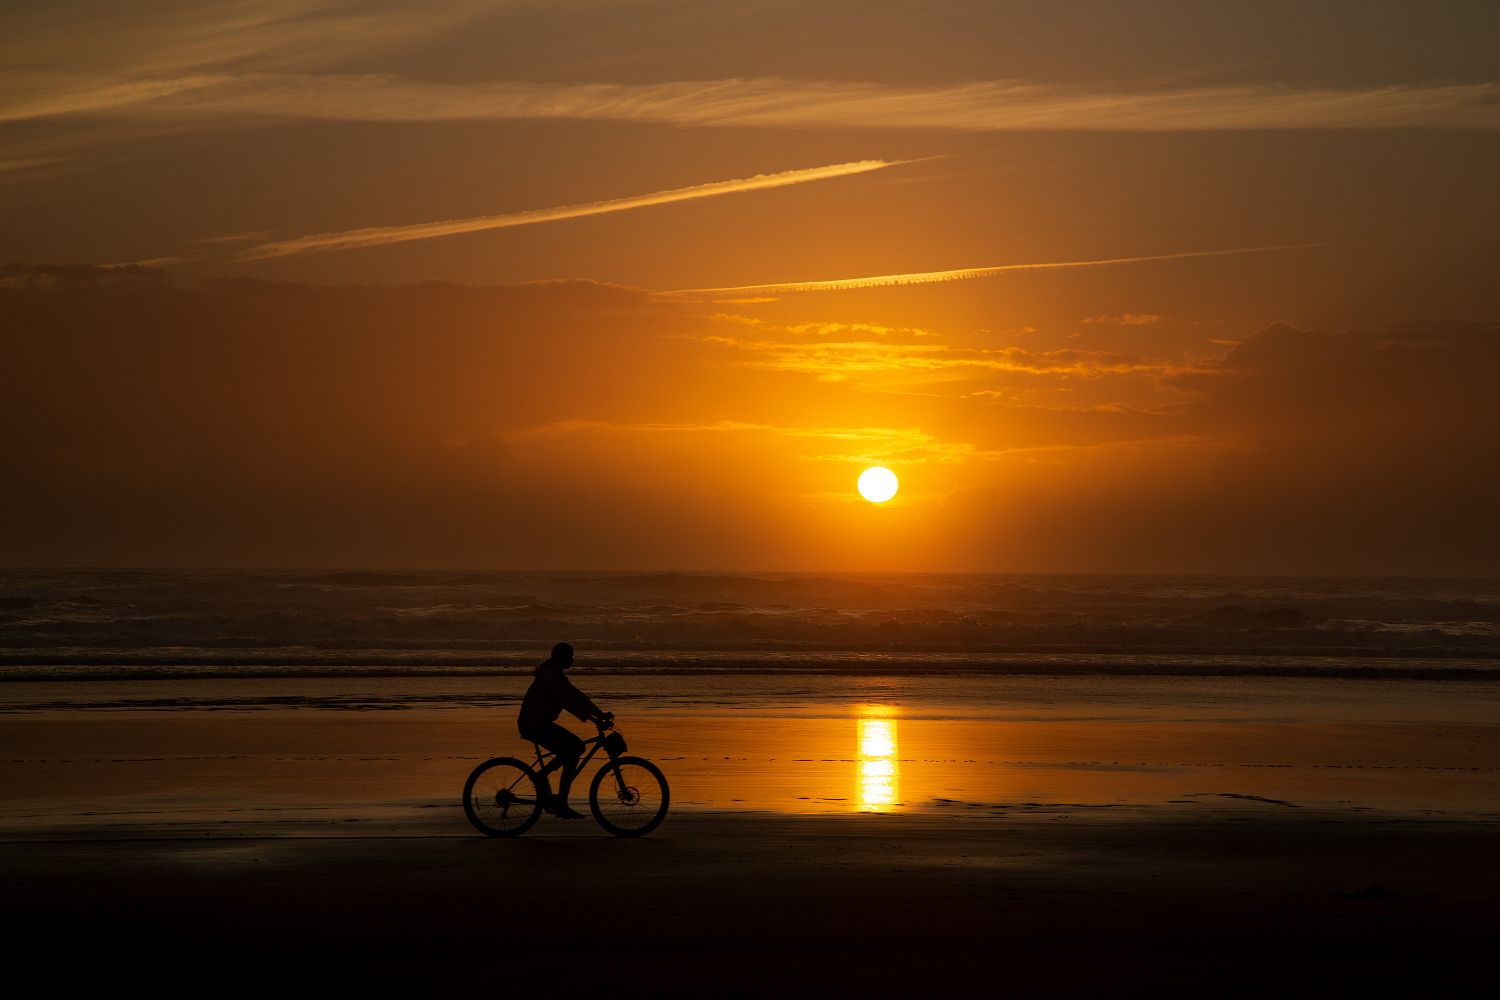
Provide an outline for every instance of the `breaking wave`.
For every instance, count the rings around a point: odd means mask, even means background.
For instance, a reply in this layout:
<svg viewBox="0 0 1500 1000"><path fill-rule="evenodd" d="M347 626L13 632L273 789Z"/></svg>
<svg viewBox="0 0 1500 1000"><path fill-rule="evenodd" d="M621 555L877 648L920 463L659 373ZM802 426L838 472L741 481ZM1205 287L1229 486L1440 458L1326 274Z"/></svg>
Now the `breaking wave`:
<svg viewBox="0 0 1500 1000"><path fill-rule="evenodd" d="M0 572L0 680L112 677L434 675L519 673L531 668L558 639L575 643L582 664L606 672L708 672L1091 674L1482 678L1500 675L1500 581L1337 578L848 574L217 572L51 570Z"/></svg>

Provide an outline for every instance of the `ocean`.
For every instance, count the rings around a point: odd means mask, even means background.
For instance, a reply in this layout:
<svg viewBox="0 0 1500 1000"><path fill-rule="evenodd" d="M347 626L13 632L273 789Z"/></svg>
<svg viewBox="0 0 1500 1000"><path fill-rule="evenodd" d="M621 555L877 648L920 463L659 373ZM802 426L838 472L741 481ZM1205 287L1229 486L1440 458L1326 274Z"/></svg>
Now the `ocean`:
<svg viewBox="0 0 1500 1000"><path fill-rule="evenodd" d="M53 680L192 677L502 674L529 670L557 640L575 644L582 666L604 672L762 672L875 674L1360 676L1484 679L1500 676L1500 579L861 574L261 572L66 569L0 571L0 679Z"/></svg>

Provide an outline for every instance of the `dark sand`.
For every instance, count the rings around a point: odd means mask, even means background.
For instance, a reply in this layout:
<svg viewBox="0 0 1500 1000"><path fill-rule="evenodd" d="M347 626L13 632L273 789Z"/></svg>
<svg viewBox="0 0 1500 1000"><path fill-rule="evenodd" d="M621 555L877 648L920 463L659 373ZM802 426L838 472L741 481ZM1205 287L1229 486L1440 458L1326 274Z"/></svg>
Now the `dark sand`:
<svg viewBox="0 0 1500 1000"><path fill-rule="evenodd" d="M52 969L69 988L120 985L304 992L346 988L473 989L509 997L531 989L699 996L986 992L1015 996L1247 996L1489 995L1497 920L1494 826L1471 822L1293 814L1248 801L1202 817L1146 810L1101 818L1063 809L1005 818L677 813L652 837L630 841L606 837L589 821L546 821L519 841L492 841L469 835L451 808L413 822L332 821L289 832L272 822L225 831L53 831L0 843L7 916L6 949L28 966Z"/></svg>

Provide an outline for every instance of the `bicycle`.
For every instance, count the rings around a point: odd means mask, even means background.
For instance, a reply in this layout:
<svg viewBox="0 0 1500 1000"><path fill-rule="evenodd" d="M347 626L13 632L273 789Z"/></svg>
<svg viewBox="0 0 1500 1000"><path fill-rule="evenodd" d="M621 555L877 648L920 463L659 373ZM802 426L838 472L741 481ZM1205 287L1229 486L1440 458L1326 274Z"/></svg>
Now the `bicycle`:
<svg viewBox="0 0 1500 1000"><path fill-rule="evenodd" d="M671 795L665 778L657 765L643 758L625 755L626 743L622 734L609 723L597 723L598 735L583 742L589 750L577 766L579 775L602 747L609 761L595 774L589 788L589 810L602 828L619 837L643 836L658 827L667 814ZM536 824L552 794L546 775L556 768L555 755L534 743L536 766L512 757L494 757L473 768L464 785L463 804L468 821L479 831L490 837L518 837Z"/></svg>

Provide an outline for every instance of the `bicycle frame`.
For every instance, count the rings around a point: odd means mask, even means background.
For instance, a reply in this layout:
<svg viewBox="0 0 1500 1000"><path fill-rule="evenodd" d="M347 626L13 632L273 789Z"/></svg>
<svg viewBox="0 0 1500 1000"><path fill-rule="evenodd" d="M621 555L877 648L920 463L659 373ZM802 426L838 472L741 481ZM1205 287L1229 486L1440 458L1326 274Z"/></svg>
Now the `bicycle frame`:
<svg viewBox="0 0 1500 1000"><path fill-rule="evenodd" d="M563 765L556 761L557 754L544 748L533 740L533 745L536 758L535 772L539 778L543 779L549 793L553 790L549 775ZM603 747L610 731L601 728L596 736L582 741L588 749L586 754L580 758L574 774L575 779L582 774L587 766ZM613 757L606 752L607 756Z"/></svg>

